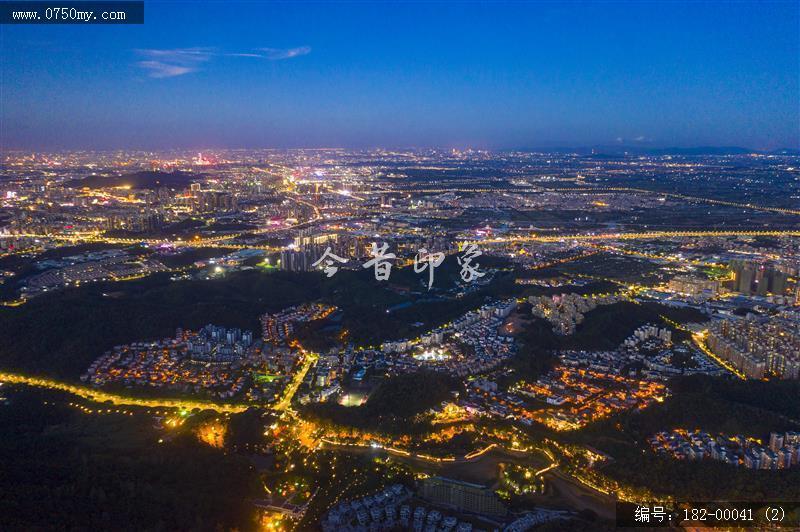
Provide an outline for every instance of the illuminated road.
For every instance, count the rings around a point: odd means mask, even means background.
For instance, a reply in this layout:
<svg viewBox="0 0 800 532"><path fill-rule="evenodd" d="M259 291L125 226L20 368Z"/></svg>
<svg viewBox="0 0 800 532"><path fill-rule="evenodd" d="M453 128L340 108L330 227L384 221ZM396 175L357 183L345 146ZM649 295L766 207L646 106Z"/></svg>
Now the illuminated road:
<svg viewBox="0 0 800 532"><path fill-rule="evenodd" d="M730 231L659 231L628 233L612 233L557 235L524 235L492 238L472 241L469 243L481 244L527 242L552 243L571 240L580 241L625 240L650 240L689 237L752 237L761 236L784 237L800 237L800 230L773 231L767 230L740 231L732 230Z"/></svg>
<svg viewBox="0 0 800 532"><path fill-rule="evenodd" d="M185 410L211 410L223 413L235 413L242 412L254 405L223 403L208 401L181 399L149 398L142 398L128 397L99 390L84 386L70 384L54 380L37 377L31 377L12 373L0 372L0 382L5 382L13 384L21 384L66 392L97 403L109 402L115 405L139 406L153 408L175 408ZM317 360L317 355L312 353L306 353L302 366L294 376L292 381L285 390L283 398L273 406L264 405L264 407L280 411L288 410L292 400L307 373Z"/></svg>
<svg viewBox="0 0 800 532"><path fill-rule="evenodd" d="M494 244L526 242L554 243L564 241L646 240L692 237L698 238L707 237L756 237L760 236L779 237L800 237L800 230L705 230L695 231L658 231L623 233L552 234L548 235L535 234L519 235L473 240L467 243L484 244ZM69 241L70 242L92 242L112 244L134 244L145 243L151 245L163 245L199 247L212 247L242 249L259 249L267 251L282 251L285 247L227 243L223 241L245 236L250 233L238 233L240 234L202 238L169 240L165 239L127 239L104 237L97 234L82 235L30 234L0 235L0 238L9 238L26 237ZM257 229L253 234L259 234Z"/></svg>
<svg viewBox="0 0 800 532"><path fill-rule="evenodd" d="M133 398L104 392L82 386L68 384L53 380L0 372L0 382L26 385L67 392L95 402L107 402L117 406L136 406L150 408L172 408L184 410L211 410L223 413L239 413L254 405L226 404L178 399L155 399ZM425 463L442 465L477 461L494 450L504 453L503 459L518 463L530 463L532 450L540 451L550 459L548 464L537 472L536 476L556 475L577 485L581 481L565 471L559 470L558 460L545 448L522 449L510 448L494 443L462 457L436 457L423 454L413 454L406 450L381 445L377 448L398 458L405 458ZM272 408L282 410L288 414L295 415L290 409L292 399L309 370L317 360L317 354L307 353L302 365L287 389L282 400ZM365 445L343 444L330 441L324 441L319 444L326 444L332 447L347 447L349 451L358 450L376 450L376 445ZM580 485L595 497L600 497L604 492L584 482Z"/></svg>
<svg viewBox="0 0 800 532"><path fill-rule="evenodd" d="M0 382L6 382L16 384L22 384L67 392L95 402L109 402L115 405L123 405L156 408L175 408L185 410L211 410L223 413L236 413L246 411L248 405L227 404L195 400L175 399L151 399L126 397L101 391L87 387L69 384L53 380L8 373L0 372Z"/></svg>
<svg viewBox="0 0 800 532"><path fill-rule="evenodd" d="M719 357L708 348L706 341L708 334L708 329L697 332L693 331L678 323L670 319L665 316L661 315L661 318L677 329L690 333L694 345L708 357L725 369L742 380L746 380L747 376L737 369L729 362L724 360Z"/></svg>
<svg viewBox="0 0 800 532"><path fill-rule="evenodd" d="M748 377L728 362L720 358L709 349L706 343L706 338L709 331L705 330L698 333L692 333L692 339L695 345L707 356L742 380L746 380Z"/></svg>
<svg viewBox="0 0 800 532"><path fill-rule="evenodd" d="M313 203L303 199L297 194L291 193L289 196L292 200L298 203L303 204L313 209L315 214L315 219L321 219L321 215L319 207Z"/></svg>
<svg viewBox="0 0 800 532"><path fill-rule="evenodd" d="M196 247L242 249L257 249L265 251L276 252L284 250L284 247L261 245L230 243L224 241L247 235L239 234L224 235L206 238L177 239L173 240L165 239L140 239L105 237L97 234L78 235L74 234L1 234L0 238L16 238L20 237L55 240L71 244L86 243L97 243L127 245L146 244L152 246L168 245L174 247ZM253 231L254 237L259 231ZM27 249L19 253L28 253Z"/></svg>
<svg viewBox="0 0 800 532"><path fill-rule="evenodd" d="M239 237L242 233L236 234L229 234L210 237L168 240L168 239L136 238L119 238L103 236L98 232L90 232L86 233L49 234L31 233L7 234L0 234L0 238L21 238L19 237L57 240L72 242L80 242L116 244L139 244L144 243L150 245L157 245L168 244L174 246L212 246L222 241Z"/></svg>
<svg viewBox="0 0 800 532"><path fill-rule="evenodd" d="M291 405L291 401L309 370L316 362L318 357L315 353L304 352L305 357L301 368L295 374L291 383L285 388L284 395L273 407L274 410L283 411L288 410Z"/></svg>

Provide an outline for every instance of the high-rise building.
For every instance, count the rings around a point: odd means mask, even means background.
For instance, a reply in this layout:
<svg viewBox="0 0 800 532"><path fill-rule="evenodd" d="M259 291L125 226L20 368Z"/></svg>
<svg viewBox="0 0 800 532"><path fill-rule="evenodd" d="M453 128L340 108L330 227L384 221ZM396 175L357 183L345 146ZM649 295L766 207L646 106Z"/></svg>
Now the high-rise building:
<svg viewBox="0 0 800 532"><path fill-rule="evenodd" d="M747 262L735 262L731 264L734 274L734 283L733 290L742 293L750 293L755 275L755 270L749 267Z"/></svg>
<svg viewBox="0 0 800 532"><path fill-rule="evenodd" d="M441 477L430 477L423 480L420 491L420 495L434 503L470 512L489 515L504 515L508 512L495 493L486 487L479 485Z"/></svg>
<svg viewBox="0 0 800 532"><path fill-rule="evenodd" d="M713 322L709 328L707 342L711 351L721 358L728 361L741 372L751 378L760 378L773 376L788 379L800 379L800 328L790 320L749 318L742 320L721 320Z"/></svg>
<svg viewBox="0 0 800 532"><path fill-rule="evenodd" d="M674 292L692 296L697 296L705 292L710 296L714 296L718 294L720 286L719 281L697 277L687 276L677 276L669 281L669 289Z"/></svg>
<svg viewBox="0 0 800 532"><path fill-rule="evenodd" d="M311 271L314 269L313 265L321 254L318 254L316 248L312 247L297 249L289 249L281 251L280 264L280 268L285 271L291 271L295 272L302 271Z"/></svg>
<svg viewBox="0 0 800 532"><path fill-rule="evenodd" d="M776 432L771 432L770 434L769 447L772 451L777 451L784 446L784 435Z"/></svg>
<svg viewBox="0 0 800 532"><path fill-rule="evenodd" d="M748 295L754 295L765 296L769 294L780 295L785 294L789 277L788 273L780 270L770 265L766 264L749 261L732 261L731 266L734 272L734 280L733 289L737 292Z"/></svg>

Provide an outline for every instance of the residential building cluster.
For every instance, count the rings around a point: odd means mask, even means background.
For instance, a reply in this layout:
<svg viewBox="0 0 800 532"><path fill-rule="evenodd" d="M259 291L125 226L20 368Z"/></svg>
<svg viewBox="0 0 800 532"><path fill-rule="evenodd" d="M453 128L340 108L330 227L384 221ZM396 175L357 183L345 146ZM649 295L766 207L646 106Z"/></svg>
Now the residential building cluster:
<svg viewBox="0 0 800 532"><path fill-rule="evenodd" d="M321 522L322 530L326 532L342 531L393 530L400 526L407 528L412 522L411 506L404 503L411 498L412 494L410 490L401 484L395 484L378 493L340 503L329 511L323 518Z"/></svg>
<svg viewBox="0 0 800 532"><path fill-rule="evenodd" d="M512 336L501 334L504 321L517 306L516 300L510 299L488 303L443 326L426 332L415 338L384 342L379 348L355 348L349 344L340 353L321 354L314 369L310 371L306 379L310 389L308 393L301 397L301 402L322 401L344 393L347 397L345 380L348 375L356 382L363 381L369 369L396 374L416 371L423 367L462 377L489 371L496 368L516 352L517 347Z"/></svg>
<svg viewBox="0 0 800 532"><path fill-rule="evenodd" d="M716 376L725 375L725 370L707 357L701 352L686 344L666 346L660 345L653 340L649 340L638 349L627 348L610 351L560 351L559 356L562 364L569 367L584 368L599 372L632 377L637 376L644 379L665 381L676 375L702 374Z"/></svg>
<svg viewBox="0 0 800 532"><path fill-rule="evenodd" d="M516 307L515 300L506 300L484 305L475 311L471 311L442 328L420 337L419 342L423 347L422 355L412 352L400 356L397 361L398 365L411 367L416 366L433 366L460 377L482 373L495 368L514 353L516 348L513 337L501 334L501 327L505 319ZM431 352L431 346L443 345L443 351L458 354L439 360L423 355Z"/></svg>
<svg viewBox="0 0 800 532"><path fill-rule="evenodd" d="M409 371L424 367L430 367L462 377L488 371L496 367L514 353L516 348L513 337L501 334L501 327L504 321L516 307L516 300L510 299L486 304L441 327L424 334L415 339L386 342L380 347L384 353L398 353L392 364L397 371Z"/></svg>
<svg viewBox="0 0 800 532"><path fill-rule="evenodd" d="M143 256L139 257L133 257L124 252L112 254L101 259L84 261L51 269L27 278L20 292L29 298L42 292L67 286L90 282L113 280L118 281L142 276L168 270L165 266L157 260ZM45 261L41 264L48 265L49 261ZM60 264L66 261L56 261Z"/></svg>
<svg viewBox="0 0 800 532"><path fill-rule="evenodd" d="M495 492L485 486L443 477L433 476L422 479L418 494L423 498L436 504L459 511L465 511L476 514L502 517L506 515L508 511Z"/></svg>
<svg viewBox="0 0 800 532"><path fill-rule="evenodd" d="M800 321L789 319L781 319L777 317L763 318L749 315L742 319L732 318L713 321L708 330L706 340L708 347L715 355L728 362L748 377L758 379L772 376L784 379L800 379Z"/></svg>
<svg viewBox="0 0 800 532"><path fill-rule="evenodd" d="M534 316L545 319L553 325L553 332L562 335L569 335L575 332L576 327L584 321L584 314L600 305L609 305L620 301L622 297L615 295L607 295L603 296L593 295L562 294L553 296L531 296L528 301L533 305L532 312Z"/></svg>
<svg viewBox="0 0 800 532"><path fill-rule="evenodd" d="M561 363L550 373L541 377L534 383L519 383L505 392L499 389L498 384L486 376L469 380L464 406L472 411L529 424L535 421L540 421L558 430L570 430L623 409L643 408L655 401L663 400L665 393L664 382L676 375L685 374L723 375L726 371L699 351L688 344L672 345L670 330L650 325L641 326L615 351L562 351L558 353Z"/></svg>
<svg viewBox="0 0 800 532"><path fill-rule="evenodd" d="M666 394L666 388L663 383L639 379L583 368L564 366L559 366L547 375L539 378L535 383L519 383L512 389L515 393L546 403L548 407L535 409L527 413L528 418L541 423L556 430L573 430L622 410L641 409L647 407L655 401L663 401Z"/></svg>
<svg viewBox="0 0 800 532"><path fill-rule="evenodd" d="M208 325L197 332L178 329L174 337L152 342L139 342L114 347L93 362L81 379L97 387L110 386L159 388L182 394L187 393L227 399L236 397L251 400L272 400L282 388L284 379L255 379L254 375L269 368L275 355L269 350L264 349L261 340L253 340L253 332ZM291 370L291 366L284 366L284 370Z"/></svg>
<svg viewBox="0 0 800 532"><path fill-rule="evenodd" d="M793 273L792 269L780 265L762 261L742 260L736 260L731 262L730 266L734 273L734 280L733 287L734 291L747 295L754 295L765 296L770 294L779 296L785 294L788 286L788 282Z"/></svg>
<svg viewBox="0 0 800 532"><path fill-rule="evenodd" d="M406 487L399 484L395 484L376 494L340 503L329 511L322 519L321 527L324 532L357 532L407 530L417 532L429 531L444 532L471 532L475 529L472 523L460 520L447 512L427 507L425 502L414 497L414 493Z"/></svg>
<svg viewBox="0 0 800 532"><path fill-rule="evenodd" d="M536 508L534 511L525 513L503 528L503 532L523 532L529 530L534 530L538 526L548 522L553 521L568 519L574 514L571 512L563 510L554 510L542 508Z"/></svg>
<svg viewBox="0 0 800 532"><path fill-rule="evenodd" d="M295 329L296 324L322 319L330 315L337 308L320 303L306 303L285 309L277 313L267 313L261 316L260 320L262 325L262 337L264 341L276 345L282 344L289 340Z"/></svg>
<svg viewBox="0 0 800 532"><path fill-rule="evenodd" d="M506 509L496 494L485 486L436 476L421 479L416 493L400 484L390 486L377 493L339 503L325 514L319 524L324 532L355 532L405 530L416 532L466 532L479 531L472 522L496 523L489 528L506 532L520 532L552 520L568 518L573 514L567 511L538 508L534 511L516 515L513 520L509 519Z"/></svg>
<svg viewBox="0 0 800 532"><path fill-rule="evenodd" d="M532 409L515 407L523 421L539 421L557 430L572 430L621 410L646 407L654 401L662 401L667 393L663 382L676 375L701 373L718 376L725 371L696 349L684 344L672 345L670 329L648 324L640 327L614 351L591 351L579 350L559 352L560 365L533 383L520 382L509 390L515 397L523 397L548 405L544 408ZM506 399L506 404L514 405L513 399Z"/></svg>
<svg viewBox="0 0 800 532"><path fill-rule="evenodd" d="M525 403L517 394L501 390L496 381L485 378L478 378L468 381L467 395L462 404L469 413L479 415L487 415L502 419L513 419L530 425L531 420L525 407Z"/></svg>
<svg viewBox="0 0 800 532"><path fill-rule="evenodd" d="M213 363L232 363L242 358L247 350L253 345L253 333L236 328L229 329L209 324L199 331L197 335L176 333L176 337L181 336L187 337L186 345L189 356L192 361Z"/></svg>
<svg viewBox="0 0 800 532"><path fill-rule="evenodd" d="M720 281L699 276L679 275L671 279L668 284L669 290L678 294L695 298L700 297L708 299L717 296L720 291L721 285Z"/></svg>
<svg viewBox="0 0 800 532"><path fill-rule="evenodd" d="M515 281L516 284L531 286L536 286L544 288L556 288L568 286L573 287L578 287L585 286L591 283L590 279L572 278L557 276L559 277L539 278L516 278Z"/></svg>
<svg viewBox="0 0 800 532"><path fill-rule="evenodd" d="M603 362L599 367L596 363L589 367L600 368L607 364L607 369L626 370L631 376L636 375L649 379L666 380L677 375L703 374L708 375L723 375L726 371L701 351L686 343L672 344L672 330L651 324L646 324L636 329L632 335L625 340L617 351L585 355L588 360L599 355ZM569 357L562 354L562 360L566 361Z"/></svg>
<svg viewBox="0 0 800 532"><path fill-rule="evenodd" d="M659 432L648 438L648 443L655 452L682 460L700 460L709 459L723 462L734 466L752 469L764 469L769 470L786 469L800 465L800 432L770 433L769 445L764 445L758 440L740 435L728 436L721 434L715 435L698 430L690 432L683 429Z"/></svg>
<svg viewBox="0 0 800 532"><path fill-rule="evenodd" d="M700 374L712 376L723 376L727 374L725 369L692 346L685 344L680 344L664 348L639 357L644 367L641 371L641 375L646 378L666 380L677 375L687 375Z"/></svg>
<svg viewBox="0 0 800 532"><path fill-rule="evenodd" d="M672 341L672 333L670 329L651 324L646 324L636 329L627 339L623 341L622 348L627 349L634 350L638 349L640 345L649 343L648 340L654 340L656 344L663 344L667 346L671 345Z"/></svg>

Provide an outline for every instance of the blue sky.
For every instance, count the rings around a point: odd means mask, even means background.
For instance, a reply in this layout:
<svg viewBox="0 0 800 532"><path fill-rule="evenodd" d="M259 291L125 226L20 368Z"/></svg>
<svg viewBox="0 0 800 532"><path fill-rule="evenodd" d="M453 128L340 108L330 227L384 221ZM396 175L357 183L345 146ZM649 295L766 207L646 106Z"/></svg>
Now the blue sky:
<svg viewBox="0 0 800 532"><path fill-rule="evenodd" d="M800 16L797 2L678 3L674 2L353 3L207 2L146 1L144 26L0 26L0 116L3 147L40 149L103 148L385 146L423 146L505 148L629 144L660 146L735 145L761 149L800 146Z"/></svg>

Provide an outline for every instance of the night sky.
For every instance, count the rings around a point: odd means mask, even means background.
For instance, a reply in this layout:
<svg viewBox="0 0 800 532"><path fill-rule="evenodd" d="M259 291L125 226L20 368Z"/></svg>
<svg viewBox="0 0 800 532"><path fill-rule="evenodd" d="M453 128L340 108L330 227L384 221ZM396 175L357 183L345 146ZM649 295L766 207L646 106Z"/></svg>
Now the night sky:
<svg viewBox="0 0 800 532"><path fill-rule="evenodd" d="M0 26L2 148L53 149L267 147L419 147L532 148L597 145L668 146L741 146L758 149L800 147L800 20L798 2L676 3L672 2L606 3L515 2L511 3L266 3L146 1L144 26Z"/></svg>

